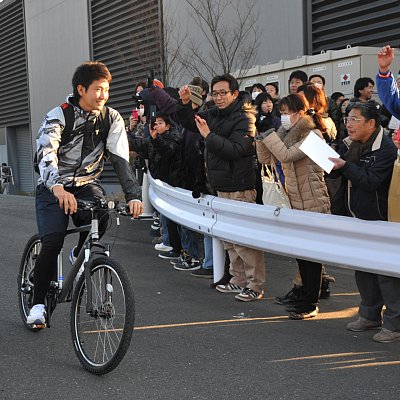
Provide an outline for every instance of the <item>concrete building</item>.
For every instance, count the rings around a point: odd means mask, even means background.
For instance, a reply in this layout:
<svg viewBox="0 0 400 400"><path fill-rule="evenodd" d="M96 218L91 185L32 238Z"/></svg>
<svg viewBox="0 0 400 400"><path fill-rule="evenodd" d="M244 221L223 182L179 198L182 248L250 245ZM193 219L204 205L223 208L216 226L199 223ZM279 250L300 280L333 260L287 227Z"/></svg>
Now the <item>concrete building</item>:
<svg viewBox="0 0 400 400"><path fill-rule="evenodd" d="M178 17L183 20L189 18L183 0L0 0L0 74L1 78L0 95L0 162L7 162L14 171L15 185L12 189L14 193L33 194L35 185L35 178L32 165L36 134L40 123L48 110L64 102L66 95L72 91L71 80L74 69L82 62L91 59L106 62L113 76L109 105L120 111L124 117L128 118L135 81L146 78L151 68L157 76L162 77L164 52L163 35L163 16L167 8L174 7L178 9ZM400 46L399 24L400 5L398 0L340 1L326 0L257 0L261 40L259 51L254 63L263 65L296 58L308 54L317 54L324 50L335 50L344 48L349 44L353 46L378 46L389 43L395 46ZM202 44L201 35L194 29L194 24L190 24L192 34ZM104 180L114 179L105 173Z"/></svg>

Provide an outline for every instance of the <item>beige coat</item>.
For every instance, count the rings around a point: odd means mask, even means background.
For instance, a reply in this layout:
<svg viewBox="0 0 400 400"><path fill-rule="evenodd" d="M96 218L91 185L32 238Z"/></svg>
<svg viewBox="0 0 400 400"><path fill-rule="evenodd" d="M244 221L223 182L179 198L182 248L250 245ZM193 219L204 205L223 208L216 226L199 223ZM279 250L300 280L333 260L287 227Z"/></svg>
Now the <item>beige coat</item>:
<svg viewBox="0 0 400 400"><path fill-rule="evenodd" d="M330 213L330 201L326 185L324 179L324 170L316 164L299 149L300 145L312 130L322 137L321 132L315 128L315 124L310 116L304 116L287 132L282 127L276 132L271 133L262 141L257 141L256 145L258 158L261 163L269 164L271 160L271 156L280 161L285 175L285 185L293 209L325 213Z"/></svg>

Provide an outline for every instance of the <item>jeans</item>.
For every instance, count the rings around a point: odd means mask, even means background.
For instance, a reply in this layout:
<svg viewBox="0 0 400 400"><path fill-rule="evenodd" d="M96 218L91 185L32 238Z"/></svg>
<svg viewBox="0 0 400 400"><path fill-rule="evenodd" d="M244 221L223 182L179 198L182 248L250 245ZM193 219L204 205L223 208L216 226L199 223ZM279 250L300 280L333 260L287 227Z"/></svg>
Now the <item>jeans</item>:
<svg viewBox="0 0 400 400"><path fill-rule="evenodd" d="M164 215L160 214L159 217L162 234L163 245L170 246L169 234L168 232L167 219Z"/></svg>
<svg viewBox="0 0 400 400"><path fill-rule="evenodd" d="M199 259L199 250L198 245L197 236L195 232L183 226L178 226L178 228L180 235L181 239L182 247L185 251L187 253L193 258L197 260Z"/></svg>
<svg viewBox="0 0 400 400"><path fill-rule="evenodd" d="M202 265L204 269L212 269L213 267L213 246L212 237L210 236L205 235L204 238L204 256L203 265Z"/></svg>

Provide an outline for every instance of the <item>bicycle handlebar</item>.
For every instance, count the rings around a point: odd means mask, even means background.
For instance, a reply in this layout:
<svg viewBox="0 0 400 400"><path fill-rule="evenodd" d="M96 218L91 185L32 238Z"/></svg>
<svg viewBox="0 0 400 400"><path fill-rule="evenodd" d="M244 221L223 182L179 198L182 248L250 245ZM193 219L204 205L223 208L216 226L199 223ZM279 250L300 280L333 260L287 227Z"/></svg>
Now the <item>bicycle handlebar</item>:
<svg viewBox="0 0 400 400"><path fill-rule="evenodd" d="M102 210L114 211L119 214L125 216L132 216L129 212L129 206L125 204L118 203L118 201L108 201L108 202L103 199L98 199L94 201L79 200L78 198L77 202L79 210L89 211ZM144 215L140 215L134 220L152 220L153 218L152 216Z"/></svg>

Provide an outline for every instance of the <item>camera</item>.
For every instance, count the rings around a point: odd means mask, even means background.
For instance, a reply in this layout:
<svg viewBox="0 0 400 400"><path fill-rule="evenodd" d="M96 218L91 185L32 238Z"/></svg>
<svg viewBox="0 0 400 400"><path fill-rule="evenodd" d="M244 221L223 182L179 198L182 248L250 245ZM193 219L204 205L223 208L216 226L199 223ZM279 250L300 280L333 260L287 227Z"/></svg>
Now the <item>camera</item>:
<svg viewBox="0 0 400 400"><path fill-rule="evenodd" d="M143 100L138 96L133 95L132 98L133 102L132 107L133 105L133 108L139 109L140 105L144 104L143 103Z"/></svg>

